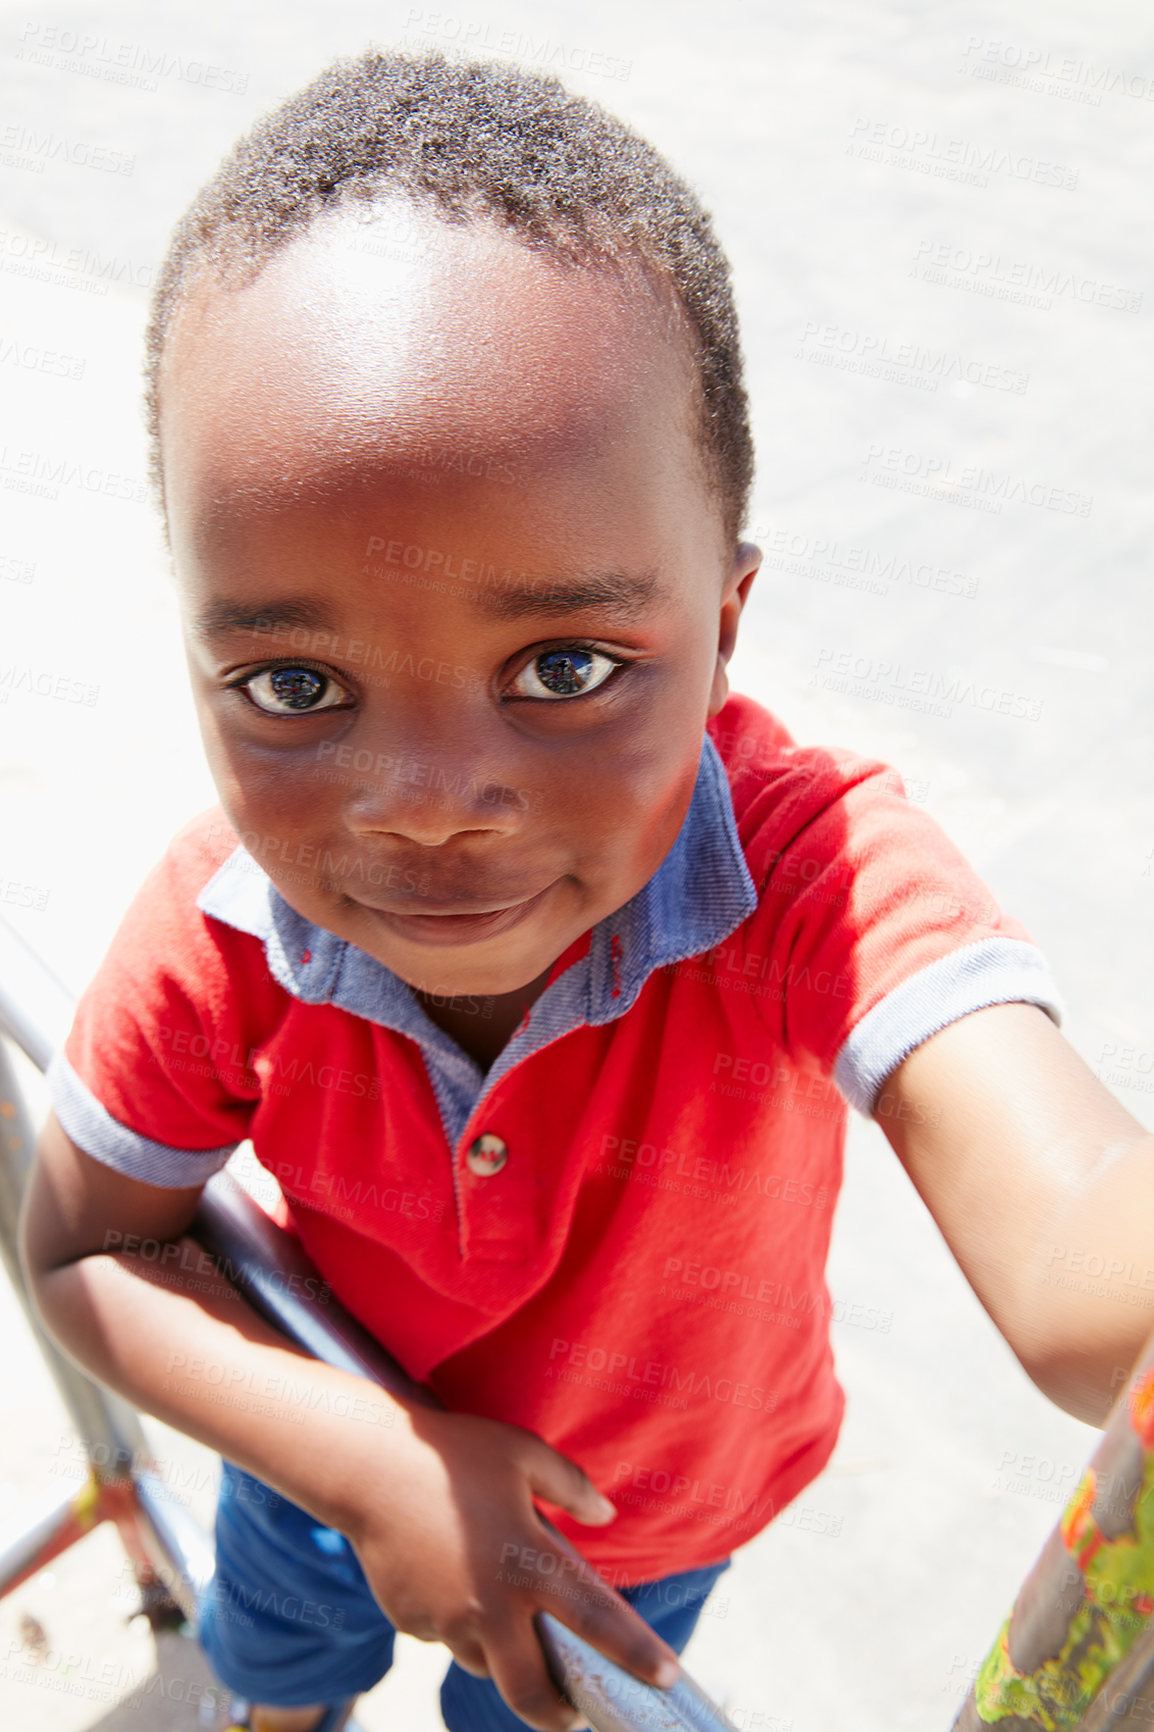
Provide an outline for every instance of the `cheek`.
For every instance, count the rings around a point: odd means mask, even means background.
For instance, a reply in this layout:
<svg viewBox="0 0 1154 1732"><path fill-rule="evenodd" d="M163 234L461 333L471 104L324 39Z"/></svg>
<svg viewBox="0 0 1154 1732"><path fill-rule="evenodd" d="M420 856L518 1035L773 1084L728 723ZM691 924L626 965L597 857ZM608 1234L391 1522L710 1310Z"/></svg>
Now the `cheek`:
<svg viewBox="0 0 1154 1732"><path fill-rule="evenodd" d="M226 809L242 801L244 778L238 771L238 755L234 743L222 729L213 707L198 695L197 710L202 742L212 777Z"/></svg>
<svg viewBox="0 0 1154 1732"><path fill-rule="evenodd" d="M283 836L317 828L326 817L339 791L332 776L326 776L315 752L286 754L264 753L230 731L211 706L201 705L200 712L202 739L212 777L223 805L235 829L258 830L266 835Z"/></svg>
<svg viewBox="0 0 1154 1732"><path fill-rule="evenodd" d="M612 724L600 730L595 740L574 739L572 755L565 749L555 758L548 778L547 806L555 822L586 835L591 844L634 859L664 837L666 847L676 835L691 799L699 767L715 658L703 631L646 672Z"/></svg>
<svg viewBox="0 0 1154 1732"><path fill-rule="evenodd" d="M628 891L631 895L656 869L677 836L692 798L700 761L702 726L677 729L654 720L631 734L620 751L607 754L562 795L557 805L584 840L586 853L636 881Z"/></svg>

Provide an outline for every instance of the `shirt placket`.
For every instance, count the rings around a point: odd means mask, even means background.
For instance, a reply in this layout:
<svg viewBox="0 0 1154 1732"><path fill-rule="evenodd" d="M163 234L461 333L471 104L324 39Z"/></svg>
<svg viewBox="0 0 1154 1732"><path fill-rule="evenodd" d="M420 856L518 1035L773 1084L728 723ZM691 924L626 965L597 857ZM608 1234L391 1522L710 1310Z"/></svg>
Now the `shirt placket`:
<svg viewBox="0 0 1154 1732"><path fill-rule="evenodd" d="M546 1206L551 1187L559 1181L564 1152L561 1148L552 1162L546 1132L528 1139L524 1112L516 1112L515 1096L526 1065L582 1025L575 1021L518 1056L492 1085L482 1089L453 1152L453 1176L457 1198L461 1257L470 1261L502 1263L533 1261L541 1255L548 1230ZM528 1024L518 1038L528 1038Z"/></svg>
<svg viewBox="0 0 1154 1732"><path fill-rule="evenodd" d="M481 1080L472 1062L444 1035L426 1028L415 1034L439 1105L451 1161L460 1259L471 1262L524 1263L539 1257L548 1225L544 1205L565 1153L560 1148L546 1173L539 1163L551 1160L547 1136L535 1137L529 1147L523 1112L517 1113L516 1098L523 1066L586 1022L589 1005L584 973L575 998L563 1006L549 1006L549 990L572 963L584 964L589 935L584 935L557 964L543 999L526 1011L525 1019L496 1065L497 1074ZM452 1132L460 1122L461 1091L454 1090L456 1108L449 1102L446 1070L451 1069L459 1081L462 1062L468 1065L480 1082L455 1142Z"/></svg>

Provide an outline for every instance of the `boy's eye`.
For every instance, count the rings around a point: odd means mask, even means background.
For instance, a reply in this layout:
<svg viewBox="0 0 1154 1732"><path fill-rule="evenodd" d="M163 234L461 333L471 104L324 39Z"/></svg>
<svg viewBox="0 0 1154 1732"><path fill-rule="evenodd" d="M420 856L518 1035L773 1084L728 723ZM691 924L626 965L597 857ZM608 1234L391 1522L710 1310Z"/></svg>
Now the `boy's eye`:
<svg viewBox="0 0 1154 1732"><path fill-rule="evenodd" d="M573 697L592 691L602 684L621 663L618 659L601 652L583 647L564 647L538 653L515 678L510 689L515 696L549 700Z"/></svg>
<svg viewBox="0 0 1154 1732"><path fill-rule="evenodd" d="M264 670L238 683L259 709L272 714L311 712L339 707L347 701L349 694L330 676L309 667L290 666Z"/></svg>

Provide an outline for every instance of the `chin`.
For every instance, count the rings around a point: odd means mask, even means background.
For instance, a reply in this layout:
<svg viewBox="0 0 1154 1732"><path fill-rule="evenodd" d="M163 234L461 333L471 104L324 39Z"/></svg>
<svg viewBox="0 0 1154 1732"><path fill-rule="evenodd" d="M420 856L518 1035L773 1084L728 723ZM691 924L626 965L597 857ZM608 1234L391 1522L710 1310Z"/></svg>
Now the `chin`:
<svg viewBox="0 0 1154 1732"><path fill-rule="evenodd" d="M347 908L340 926L343 934L419 991L445 998L512 995L539 979L585 927L563 898L559 907L555 884L526 903L480 915L403 915L361 904L351 919Z"/></svg>
<svg viewBox="0 0 1154 1732"><path fill-rule="evenodd" d="M486 958L480 955L472 958L440 948L416 949L406 946L403 951L378 944L371 946L361 943L377 959L415 990L440 998L493 997L516 993L538 979L567 946L543 946L522 957L510 958L508 954Z"/></svg>

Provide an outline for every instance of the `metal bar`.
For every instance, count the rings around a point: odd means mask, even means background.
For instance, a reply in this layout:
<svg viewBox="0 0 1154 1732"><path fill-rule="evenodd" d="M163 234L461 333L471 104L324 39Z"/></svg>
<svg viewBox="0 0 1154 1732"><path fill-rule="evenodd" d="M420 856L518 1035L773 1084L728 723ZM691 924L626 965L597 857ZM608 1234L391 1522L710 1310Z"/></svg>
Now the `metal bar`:
<svg viewBox="0 0 1154 1732"><path fill-rule="evenodd" d="M46 1070L54 1050L62 1041L71 1023L75 1002L74 996L7 920L0 916L0 1031L6 1031L39 1070Z"/></svg>
<svg viewBox="0 0 1154 1732"><path fill-rule="evenodd" d="M430 1391L413 1381L392 1358L334 1298L296 1240L273 1222L226 1171L209 1180L190 1234L217 1259L221 1268L267 1321L316 1358L380 1384L394 1396L430 1406L440 1406ZM722 1711L685 1673L670 1690L659 1690L632 1676L548 1613L538 1613L539 1635L556 1682L597 1732L736 1732Z"/></svg>
<svg viewBox="0 0 1154 1732"><path fill-rule="evenodd" d="M400 1399L439 1407L432 1393L411 1379L375 1338L334 1299L330 1289L297 1240L278 1226L225 1170L208 1180L191 1233L217 1260L222 1272L244 1295L255 1311L310 1355L338 1368L375 1382Z"/></svg>
<svg viewBox="0 0 1154 1732"><path fill-rule="evenodd" d="M26 1532L9 1540L0 1561L0 1596L11 1590L46 1561L47 1555L23 1569L18 1563L53 1538L46 1528L54 1512L61 1525L54 1531L60 1551L100 1520L114 1519L138 1575L158 1578L189 1618L195 1617L196 1594L212 1574L211 1543L187 1511L170 1500L148 1467L153 1455L136 1410L114 1393L89 1378L63 1354L44 1329L27 1292L18 1255L18 1221L24 1189L33 1160L35 1140L31 1119L4 1039L0 1037L0 1257L39 1348L88 1458L93 1480L61 1502L54 1496L49 1512L36 1518ZM8 976L0 986L0 1035L9 1034L38 1068L45 1070L54 1049L53 1035L64 1030L71 1012L71 996L6 922L0 920L0 957Z"/></svg>
<svg viewBox="0 0 1154 1732"><path fill-rule="evenodd" d="M64 1494L57 1491L39 1503L35 1514L18 1530L0 1535L0 1597L6 1596L105 1521L114 1522L142 1583L159 1581L192 1623L196 1621L198 1596L211 1580L214 1560L211 1542L194 1518L172 1498L154 1474L145 1469L132 1478L111 1481L98 1479L93 1473L79 1483L73 1478Z"/></svg>
<svg viewBox="0 0 1154 1732"><path fill-rule="evenodd" d="M728 1732L733 1732L733 1725L726 1715L684 1671L669 1691L658 1691L620 1668L549 1614L538 1614L538 1629L555 1681L596 1732Z"/></svg>
<svg viewBox="0 0 1154 1732"><path fill-rule="evenodd" d="M55 1489L48 1497L37 1501L33 1514L20 1531L0 1535L0 1596L7 1594L46 1565L90 1530L92 1524L82 1512L86 1502L91 1502L94 1482L90 1478L80 1481L72 1479L63 1493Z"/></svg>
<svg viewBox="0 0 1154 1732"><path fill-rule="evenodd" d="M156 1474L146 1469L134 1474L131 1485L134 1496L134 1525L155 1577L184 1612L190 1623L196 1624L200 1599L212 1579L214 1568L214 1550L212 1540L188 1510L173 1497Z"/></svg>
<svg viewBox="0 0 1154 1732"><path fill-rule="evenodd" d="M0 1039L0 1257L40 1349L97 1475L105 1479L119 1478L150 1456L147 1440L134 1409L86 1376L65 1356L46 1333L26 1291L17 1250L18 1220L25 1183L32 1164L35 1141L33 1128L6 1045Z"/></svg>

